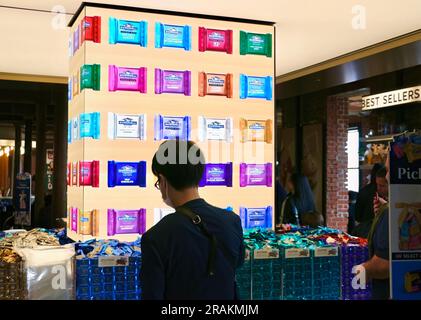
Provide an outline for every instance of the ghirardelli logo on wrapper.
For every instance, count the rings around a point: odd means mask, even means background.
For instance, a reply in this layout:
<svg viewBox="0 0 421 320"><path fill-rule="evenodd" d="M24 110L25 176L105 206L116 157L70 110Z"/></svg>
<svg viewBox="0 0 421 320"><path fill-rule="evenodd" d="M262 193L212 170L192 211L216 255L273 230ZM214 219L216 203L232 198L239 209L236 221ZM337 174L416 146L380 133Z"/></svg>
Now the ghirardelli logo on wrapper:
<svg viewBox="0 0 421 320"><path fill-rule="evenodd" d="M167 29L165 31L166 34L172 34L176 35L181 34L181 31L174 27Z"/></svg>
<svg viewBox="0 0 421 320"><path fill-rule="evenodd" d="M84 28L86 29L91 27L91 26L90 22L86 21L84 23Z"/></svg>
<svg viewBox="0 0 421 320"><path fill-rule="evenodd" d="M118 124L121 125L129 126L133 126L137 125L137 121L134 120L130 118L125 118L123 119L118 121Z"/></svg>
<svg viewBox="0 0 421 320"><path fill-rule="evenodd" d="M254 43L263 43L264 41L260 36L256 35L253 36L249 39Z"/></svg>
<svg viewBox="0 0 421 320"><path fill-rule="evenodd" d="M80 222L85 223L89 222L89 218L85 217L82 217L80 220Z"/></svg>
<svg viewBox="0 0 421 320"><path fill-rule="evenodd" d="M120 79L125 80L127 81L136 80L138 76L137 74L130 71L131 70L126 70L126 71L119 74Z"/></svg>
<svg viewBox="0 0 421 320"><path fill-rule="evenodd" d="M257 167L251 167L250 169L249 167L248 174L251 175L260 175L264 174L264 172L265 170L261 168Z"/></svg>
<svg viewBox="0 0 421 320"><path fill-rule="evenodd" d="M214 167L213 167L209 169L208 173L212 175L219 175L224 174L224 170L220 168Z"/></svg>
<svg viewBox="0 0 421 320"><path fill-rule="evenodd" d="M89 176L90 172L90 169L88 168L85 167L81 168L81 173L83 177Z"/></svg>
<svg viewBox="0 0 421 320"><path fill-rule="evenodd" d="M129 215L123 215L119 217L118 218L119 221L128 222L132 222L136 220L136 217Z"/></svg>
<svg viewBox="0 0 421 320"><path fill-rule="evenodd" d="M219 41L223 41L224 39L224 35L218 32L211 32L213 33L209 34L209 38L210 40Z"/></svg>
<svg viewBox="0 0 421 320"><path fill-rule="evenodd" d="M225 127L224 124L223 124L219 122L216 121L212 122L208 124L208 128L215 129L223 129Z"/></svg>
<svg viewBox="0 0 421 320"><path fill-rule="evenodd" d="M208 84L212 86L222 86L220 87L224 86L224 81L225 83L224 79L217 77L212 77L208 79Z"/></svg>
<svg viewBox="0 0 421 320"><path fill-rule="evenodd" d="M256 122L257 123L252 123L249 127L249 129L254 130L262 130L266 128L261 124Z"/></svg>
<svg viewBox="0 0 421 320"><path fill-rule="evenodd" d="M136 169L134 167L127 165L122 167L117 171L120 173L124 175L131 175L135 173L136 173Z"/></svg>
<svg viewBox="0 0 421 320"><path fill-rule="evenodd" d="M179 130L181 126L180 122L174 119L170 119L172 120L167 120L164 124L165 129L170 130Z"/></svg>
<svg viewBox="0 0 421 320"><path fill-rule="evenodd" d="M254 79L250 80L249 84L255 86L262 86L264 84L263 80L259 79Z"/></svg>
<svg viewBox="0 0 421 320"><path fill-rule="evenodd" d="M136 30L136 27L133 25L129 23L127 23L121 26L122 31L123 30L128 31L132 31Z"/></svg>
<svg viewBox="0 0 421 320"><path fill-rule="evenodd" d="M165 76L165 80L170 81L178 81L182 80L182 77L180 75L174 74L169 74Z"/></svg>

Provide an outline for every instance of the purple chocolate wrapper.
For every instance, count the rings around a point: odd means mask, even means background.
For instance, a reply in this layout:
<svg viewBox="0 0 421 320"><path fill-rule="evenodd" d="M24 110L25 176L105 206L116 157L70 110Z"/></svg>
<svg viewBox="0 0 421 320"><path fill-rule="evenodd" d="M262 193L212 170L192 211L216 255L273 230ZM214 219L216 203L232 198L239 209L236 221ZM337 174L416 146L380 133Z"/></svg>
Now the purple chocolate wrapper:
<svg viewBox="0 0 421 320"><path fill-rule="evenodd" d="M187 96L191 95L191 71L184 71L164 70L157 68L155 70L155 93L157 94L168 93L183 94Z"/></svg>
<svg viewBox="0 0 421 320"><path fill-rule="evenodd" d="M250 164L240 163L240 187L253 186L263 186L272 187L272 163L260 164Z"/></svg>
<svg viewBox="0 0 421 320"><path fill-rule="evenodd" d="M227 163L219 164L212 163L205 164L205 169L201 180L199 184L200 187L209 186L221 186L232 187L232 162Z"/></svg>
<svg viewBox="0 0 421 320"><path fill-rule="evenodd" d="M120 210L108 209L108 230L107 232L108 236L112 236L116 234L144 234L146 227L146 209L132 210Z"/></svg>

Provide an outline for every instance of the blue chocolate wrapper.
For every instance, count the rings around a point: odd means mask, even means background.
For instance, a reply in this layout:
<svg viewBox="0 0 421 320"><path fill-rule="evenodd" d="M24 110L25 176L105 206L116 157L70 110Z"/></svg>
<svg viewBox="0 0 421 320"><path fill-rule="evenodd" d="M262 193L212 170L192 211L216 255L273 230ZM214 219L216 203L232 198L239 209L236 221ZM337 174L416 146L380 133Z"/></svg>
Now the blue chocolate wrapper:
<svg viewBox="0 0 421 320"><path fill-rule="evenodd" d="M95 112L93 113L82 113L79 118L80 132L80 138L90 137L94 139L99 139L100 135L100 114L99 112Z"/></svg>
<svg viewBox="0 0 421 320"><path fill-rule="evenodd" d="M115 44L119 43L140 45L142 47L147 47L147 28L148 24L147 21L133 21L118 19L111 17L109 19L109 44Z"/></svg>
<svg viewBox="0 0 421 320"><path fill-rule="evenodd" d="M252 208L240 207L240 216L242 223L243 229L262 228L272 228L272 205L267 207L257 208Z"/></svg>
<svg viewBox="0 0 421 320"><path fill-rule="evenodd" d="M108 187L123 186L133 186L146 187L146 161L134 162L124 162L108 161Z"/></svg>
<svg viewBox="0 0 421 320"><path fill-rule="evenodd" d="M67 138L69 145L72 141L72 121L70 121L72 120L68 121L68 130L67 134L68 132Z"/></svg>
<svg viewBox="0 0 421 320"><path fill-rule="evenodd" d="M240 74L240 99L253 98L259 98L268 100L272 100L272 76L262 77L251 76Z"/></svg>
<svg viewBox="0 0 421 320"><path fill-rule="evenodd" d="M72 79L73 78L69 77L68 82L68 101L71 101L72 99Z"/></svg>
<svg viewBox="0 0 421 320"><path fill-rule="evenodd" d="M176 140L174 139L188 140L190 139L191 123L191 116L179 116L181 117L173 116L164 116L157 114L155 117L154 137L156 141L163 140Z"/></svg>
<svg viewBox="0 0 421 320"><path fill-rule="evenodd" d="M228 163L209 163L205 165L205 169L201 180L199 183L199 187L210 186L221 186L232 187L232 182L233 166L232 161Z"/></svg>
<svg viewBox="0 0 421 320"><path fill-rule="evenodd" d="M187 51L191 51L191 26L185 25L186 26L178 25L172 25L155 22L155 48L171 47L174 48L182 48Z"/></svg>

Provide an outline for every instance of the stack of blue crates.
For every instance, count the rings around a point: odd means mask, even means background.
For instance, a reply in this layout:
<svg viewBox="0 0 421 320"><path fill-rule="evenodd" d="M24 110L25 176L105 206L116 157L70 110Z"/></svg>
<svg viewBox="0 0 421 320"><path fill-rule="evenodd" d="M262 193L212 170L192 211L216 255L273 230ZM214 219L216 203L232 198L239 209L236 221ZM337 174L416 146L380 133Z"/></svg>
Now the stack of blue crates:
<svg viewBox="0 0 421 320"><path fill-rule="evenodd" d="M264 248L270 252L268 255L259 255L255 249L252 254L252 261L251 265L252 269L252 276L251 280L252 284L252 300L282 300L281 280L282 270L282 265L279 253L279 249L275 248Z"/></svg>
<svg viewBox="0 0 421 320"><path fill-rule="evenodd" d="M365 288L353 288L353 280L356 275L353 271L354 266L360 265L368 260L369 256L368 247L354 244L349 244L341 247L341 260L342 282L341 286L342 292L342 300L367 300L371 299L371 284L367 283ZM354 280L354 285L356 283Z"/></svg>
<svg viewBox="0 0 421 320"><path fill-rule="evenodd" d="M312 273L312 262L311 253L309 248L295 248L281 247L282 275L282 298L285 300L311 300L313 296L312 289L313 282ZM295 252L298 254L291 255L291 252Z"/></svg>
<svg viewBox="0 0 421 320"><path fill-rule="evenodd" d="M76 260L76 300L141 300L141 290L139 277L141 265L141 257L129 257L129 262L128 266L102 267L98 267L98 257L93 258L84 258Z"/></svg>
<svg viewBox="0 0 421 320"><path fill-rule="evenodd" d="M339 247L316 247L313 252L313 269L313 300L339 300L341 293L341 272L339 251Z"/></svg>

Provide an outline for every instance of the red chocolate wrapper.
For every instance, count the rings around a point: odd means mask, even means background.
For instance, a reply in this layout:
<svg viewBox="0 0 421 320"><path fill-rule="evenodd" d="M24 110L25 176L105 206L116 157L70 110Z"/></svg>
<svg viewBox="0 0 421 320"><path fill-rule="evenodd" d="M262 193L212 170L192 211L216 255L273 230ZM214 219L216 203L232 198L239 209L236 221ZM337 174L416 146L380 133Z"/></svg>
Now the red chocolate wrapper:
<svg viewBox="0 0 421 320"><path fill-rule="evenodd" d="M101 17L99 16L95 16L93 17L84 17L81 23L81 44L85 41L92 41L96 43L100 43L101 41Z"/></svg>
<svg viewBox="0 0 421 320"><path fill-rule="evenodd" d="M99 161L80 161L79 164L79 185L82 186L86 186L99 187Z"/></svg>
<svg viewBox="0 0 421 320"><path fill-rule="evenodd" d="M199 52L210 51L214 51L225 52L232 55L232 30L226 30L208 29L203 27L199 27Z"/></svg>

